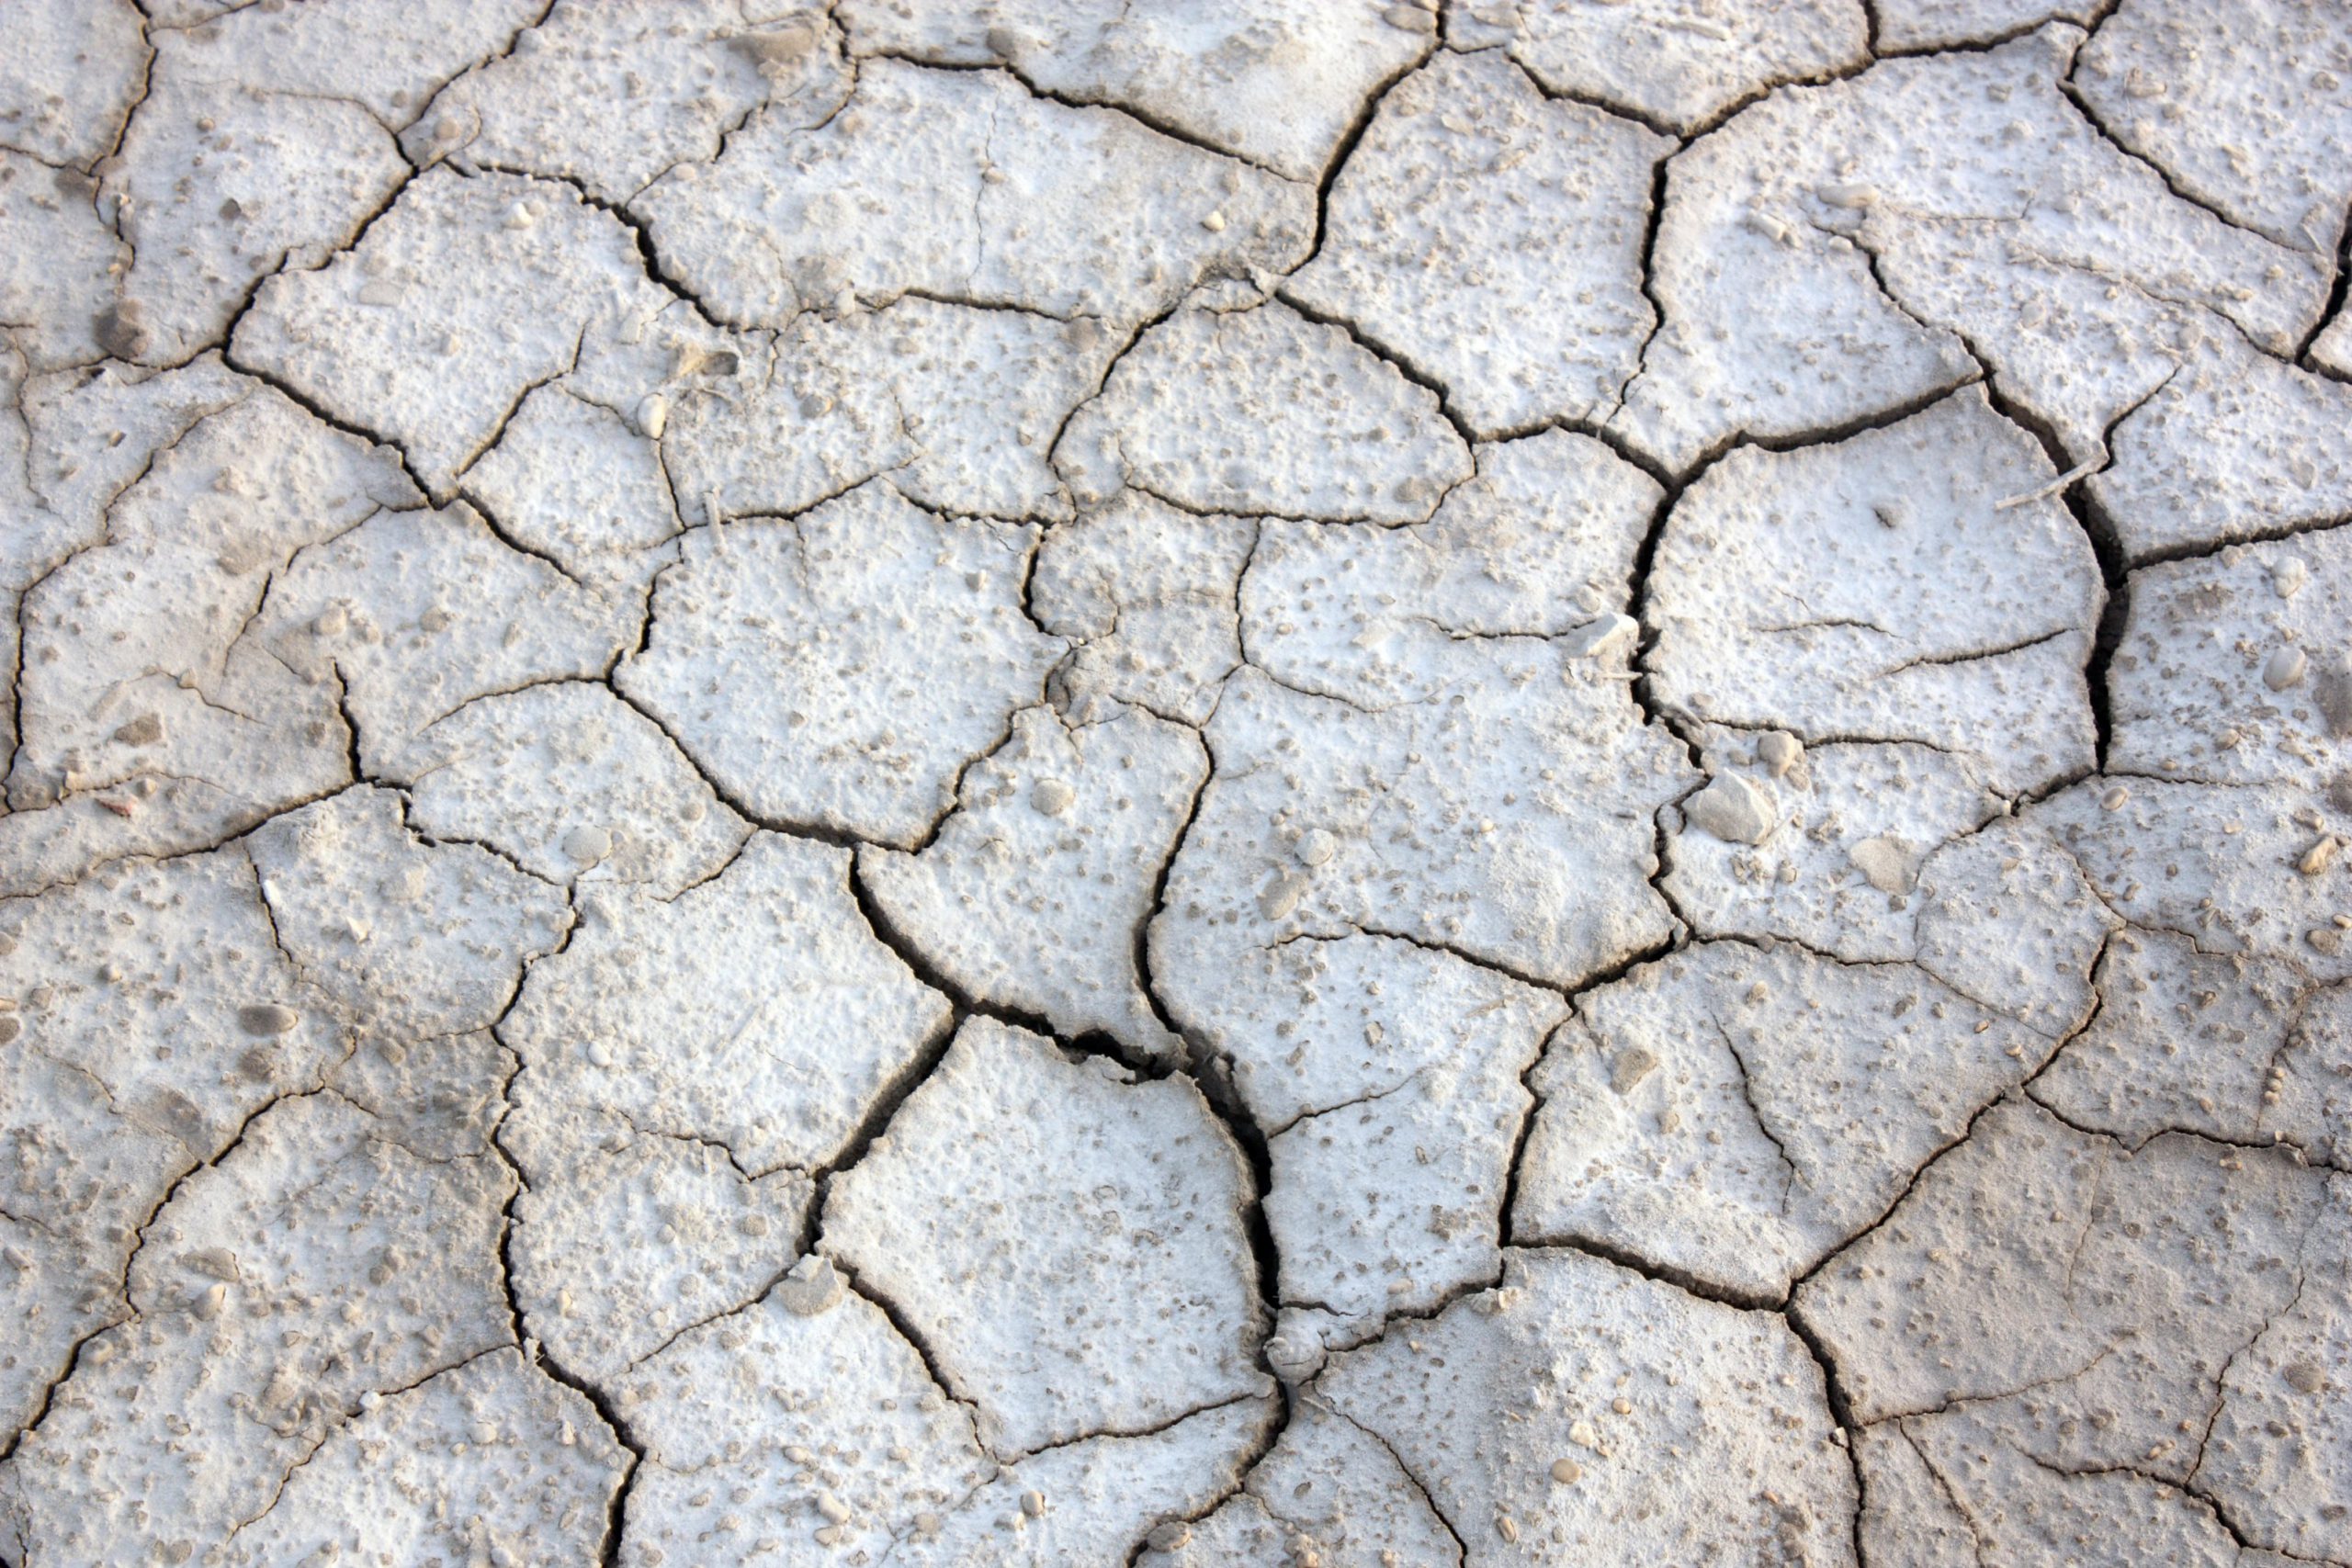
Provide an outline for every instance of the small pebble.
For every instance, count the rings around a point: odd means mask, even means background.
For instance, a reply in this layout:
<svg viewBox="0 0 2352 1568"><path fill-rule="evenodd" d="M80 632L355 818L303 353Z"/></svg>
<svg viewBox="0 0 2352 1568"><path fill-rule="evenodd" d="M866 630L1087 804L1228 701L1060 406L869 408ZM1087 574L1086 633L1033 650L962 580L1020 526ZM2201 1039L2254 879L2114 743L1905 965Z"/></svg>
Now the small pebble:
<svg viewBox="0 0 2352 1568"><path fill-rule="evenodd" d="M1556 1483L1562 1484L1573 1484L1583 1475L1581 1466L1572 1459L1564 1457L1555 1461L1550 1467L1551 1477Z"/></svg>
<svg viewBox="0 0 2352 1568"><path fill-rule="evenodd" d="M584 825L571 829L565 835L562 846L565 853L573 860L583 864L594 864L601 862L610 854L612 848L612 835L603 827Z"/></svg>
<svg viewBox="0 0 2352 1568"><path fill-rule="evenodd" d="M1307 888L1306 878L1296 874L1283 873L1276 876L1260 895L1261 916L1269 920L1279 920L1285 918L1296 908Z"/></svg>
<svg viewBox="0 0 2352 1568"><path fill-rule="evenodd" d="M2289 646L2280 648L2270 658L2265 666L2263 676L2266 685L2274 692L2290 689L2302 681L2308 669L2307 656L2301 649Z"/></svg>
<svg viewBox="0 0 2352 1568"><path fill-rule="evenodd" d="M1611 1067L1611 1085L1613 1091L1621 1095L1628 1094L1644 1080L1657 1066L1657 1059L1654 1054L1641 1046L1631 1046L1618 1055Z"/></svg>
<svg viewBox="0 0 2352 1568"><path fill-rule="evenodd" d="M1849 849L1849 859L1875 890L1891 895L1907 894L1916 884L1918 863L1908 844L1894 835L1877 835L1857 842Z"/></svg>
<svg viewBox="0 0 2352 1568"><path fill-rule="evenodd" d="M1598 659L1623 648L1630 648L1638 640L1640 626L1635 619L1621 613L1611 613L1578 627L1572 635L1572 650L1577 657Z"/></svg>
<svg viewBox="0 0 2352 1568"><path fill-rule="evenodd" d="M292 1009L276 1003L260 1003L242 1006L238 1012L238 1022L247 1034L263 1037L280 1035L291 1031L299 1021L299 1014Z"/></svg>
<svg viewBox="0 0 2352 1568"><path fill-rule="evenodd" d="M1311 867L1323 865L1332 860L1337 849L1337 840L1329 831L1316 828L1301 837L1297 848L1297 857L1303 863Z"/></svg>
<svg viewBox="0 0 2352 1568"><path fill-rule="evenodd" d="M1770 789L1742 775L1723 773L1683 804L1684 816L1691 824L1724 841L1754 845L1764 842L1777 827L1778 804Z"/></svg>
<svg viewBox="0 0 2352 1568"><path fill-rule="evenodd" d="M816 35L806 25L796 25L773 32L746 34L737 40L758 66L771 74L796 63L813 51L816 45Z"/></svg>
<svg viewBox="0 0 2352 1568"><path fill-rule="evenodd" d="M1073 786L1061 779L1049 778L1041 780L1034 786L1031 797L1033 805L1037 811L1050 817L1059 817L1068 811L1074 803L1076 793Z"/></svg>
<svg viewBox="0 0 2352 1568"><path fill-rule="evenodd" d="M838 1304L845 1295L846 1286L830 1258L815 1253L803 1256L775 1287L775 1295L779 1303L794 1314L805 1317L820 1315Z"/></svg>
<svg viewBox="0 0 2352 1568"><path fill-rule="evenodd" d="M1280 1377L1294 1382L1310 1376L1322 1366L1325 1357L1324 1349L1319 1341L1302 1339L1278 1333L1265 1341L1264 1353L1268 1366Z"/></svg>

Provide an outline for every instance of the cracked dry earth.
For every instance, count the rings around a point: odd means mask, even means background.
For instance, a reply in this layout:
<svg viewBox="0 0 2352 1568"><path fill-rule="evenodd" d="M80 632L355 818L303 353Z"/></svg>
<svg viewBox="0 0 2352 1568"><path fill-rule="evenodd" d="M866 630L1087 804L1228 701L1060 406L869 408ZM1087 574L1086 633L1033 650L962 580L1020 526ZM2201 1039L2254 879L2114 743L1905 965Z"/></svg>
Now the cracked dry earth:
<svg viewBox="0 0 2352 1568"><path fill-rule="evenodd" d="M108 1564L587 1565L2241 1564L2352 1563L2352 319L2342 312L2352 154L2352 9L2334 0L8 0L0 81L0 558L8 742L0 862L0 1562Z"/></svg>

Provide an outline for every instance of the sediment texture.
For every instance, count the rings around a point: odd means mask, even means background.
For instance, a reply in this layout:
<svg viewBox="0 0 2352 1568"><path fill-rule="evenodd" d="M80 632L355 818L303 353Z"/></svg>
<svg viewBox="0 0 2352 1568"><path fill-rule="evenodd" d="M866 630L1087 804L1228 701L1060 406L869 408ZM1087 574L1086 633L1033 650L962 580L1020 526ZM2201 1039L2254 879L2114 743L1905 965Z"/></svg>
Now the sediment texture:
<svg viewBox="0 0 2352 1568"><path fill-rule="evenodd" d="M2352 10L2292 0L13 0L0 73L0 1564L1065 1565L2352 1564L2352 328L2342 307L2352 160Z"/></svg>

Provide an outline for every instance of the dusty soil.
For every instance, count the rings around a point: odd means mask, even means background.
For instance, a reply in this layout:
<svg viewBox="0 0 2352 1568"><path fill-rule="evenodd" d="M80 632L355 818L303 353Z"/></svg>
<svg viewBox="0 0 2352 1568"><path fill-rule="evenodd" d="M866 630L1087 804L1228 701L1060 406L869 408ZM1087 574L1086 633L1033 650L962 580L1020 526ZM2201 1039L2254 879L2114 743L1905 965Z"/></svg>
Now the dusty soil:
<svg viewBox="0 0 2352 1568"><path fill-rule="evenodd" d="M2331 0L11 0L0 93L0 1563L76 1565L1676 1565L2352 1564L2352 328L2342 310L2352 143L2352 9Z"/></svg>

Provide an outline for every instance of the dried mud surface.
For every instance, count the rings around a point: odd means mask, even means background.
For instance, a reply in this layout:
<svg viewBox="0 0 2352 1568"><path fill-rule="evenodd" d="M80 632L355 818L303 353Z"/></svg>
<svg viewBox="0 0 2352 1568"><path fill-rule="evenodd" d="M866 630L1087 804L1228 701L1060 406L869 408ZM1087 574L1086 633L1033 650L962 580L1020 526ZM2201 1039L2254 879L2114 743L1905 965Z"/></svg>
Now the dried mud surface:
<svg viewBox="0 0 2352 1568"><path fill-rule="evenodd" d="M6 1568L1144 1564L1153 1567L2352 1565L2352 9L2316 0L12 0L0 80L0 1562Z"/></svg>

